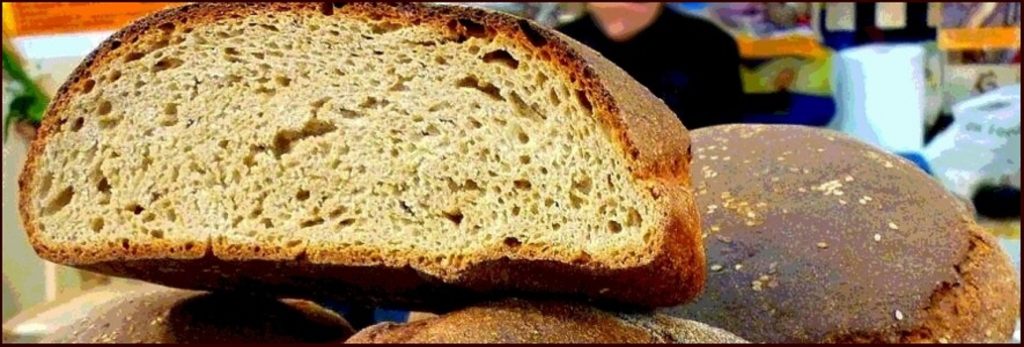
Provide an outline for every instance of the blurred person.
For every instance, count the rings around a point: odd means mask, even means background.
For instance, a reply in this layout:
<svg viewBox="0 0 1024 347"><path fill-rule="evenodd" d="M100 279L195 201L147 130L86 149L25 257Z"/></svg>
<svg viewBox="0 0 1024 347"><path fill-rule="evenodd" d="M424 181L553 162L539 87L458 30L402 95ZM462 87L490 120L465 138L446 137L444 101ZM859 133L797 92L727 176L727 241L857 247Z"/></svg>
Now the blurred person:
<svg viewBox="0 0 1024 347"><path fill-rule="evenodd" d="M739 122L743 95L740 73L740 56L736 42L731 36L711 22L665 8L664 3L587 3L586 12L583 16L558 28L563 33L594 49L616 64L662 99L673 110L689 130L718 124Z"/></svg>

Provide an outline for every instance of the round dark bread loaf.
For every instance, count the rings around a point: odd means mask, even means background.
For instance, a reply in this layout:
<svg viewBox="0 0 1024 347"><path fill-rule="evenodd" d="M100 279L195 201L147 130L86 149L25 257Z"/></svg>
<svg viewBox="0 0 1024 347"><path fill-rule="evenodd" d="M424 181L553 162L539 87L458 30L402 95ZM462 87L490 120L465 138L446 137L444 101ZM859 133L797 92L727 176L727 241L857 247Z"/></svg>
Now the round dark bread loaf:
<svg viewBox="0 0 1024 347"><path fill-rule="evenodd" d="M152 286L129 292L94 309L88 317L58 330L42 341L48 343L208 343L217 342L240 343L261 343L340 342L349 337L354 331L342 317L311 302L300 300L265 298L226 293L215 294Z"/></svg>
<svg viewBox="0 0 1024 347"><path fill-rule="evenodd" d="M404 324L382 323L364 329L349 339L346 343L745 343L745 341L728 332L700 323L659 314L620 314L607 312L579 304L553 301L531 301L520 299L506 299Z"/></svg>
<svg viewBox="0 0 1024 347"><path fill-rule="evenodd" d="M702 129L692 132L694 146L693 179L702 216L709 275L703 295L693 304L667 309L668 313L722 327L754 342L1008 342L1020 310L1019 283L1010 262L995 240L976 224L970 209L912 164L836 132L797 126L732 125Z"/></svg>

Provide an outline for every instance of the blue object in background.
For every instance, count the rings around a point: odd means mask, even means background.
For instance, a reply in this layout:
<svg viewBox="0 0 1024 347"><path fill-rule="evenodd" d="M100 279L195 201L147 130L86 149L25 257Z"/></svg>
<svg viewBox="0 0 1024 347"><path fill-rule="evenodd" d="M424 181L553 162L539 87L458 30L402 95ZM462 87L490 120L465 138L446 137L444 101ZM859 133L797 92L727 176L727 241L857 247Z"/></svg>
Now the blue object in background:
<svg viewBox="0 0 1024 347"><path fill-rule="evenodd" d="M921 155L917 153L909 153L903 152L905 153L894 153L912 162L917 165L917 166L931 176L933 174L931 169L926 159Z"/></svg>
<svg viewBox="0 0 1024 347"><path fill-rule="evenodd" d="M821 127L825 126L831 121L835 114L836 110L836 106L831 96L817 96L794 93L790 93L791 101L788 113L752 114L745 115L743 121L747 123L772 124L792 124Z"/></svg>
<svg viewBox="0 0 1024 347"><path fill-rule="evenodd" d="M376 308L373 311L371 324L383 322L391 322L402 323L407 321L410 312L405 310L392 310ZM339 314L340 315L345 316L352 311L351 307L333 302L317 302L322 306Z"/></svg>
<svg viewBox="0 0 1024 347"><path fill-rule="evenodd" d="M667 6L672 9L680 12L691 13L698 13L703 11L708 5L707 3L703 2L678 2L676 3L668 3Z"/></svg>

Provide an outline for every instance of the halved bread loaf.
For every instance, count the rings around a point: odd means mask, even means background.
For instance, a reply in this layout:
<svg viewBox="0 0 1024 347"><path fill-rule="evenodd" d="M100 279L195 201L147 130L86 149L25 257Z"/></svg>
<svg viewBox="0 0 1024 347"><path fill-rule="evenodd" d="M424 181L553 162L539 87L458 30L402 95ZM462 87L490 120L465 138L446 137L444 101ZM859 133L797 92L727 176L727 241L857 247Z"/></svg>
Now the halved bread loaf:
<svg viewBox="0 0 1024 347"><path fill-rule="evenodd" d="M665 306L687 301L701 290L705 273L698 218L689 186L689 139L686 130L666 106L621 70L591 50L563 36L511 16L463 7L368 4L194 4L154 14L113 35L84 61L54 99L21 179L21 214L32 243L41 256L63 264L180 287L271 291L294 296L324 296L394 304L444 306L508 292L557 294L646 306Z"/></svg>

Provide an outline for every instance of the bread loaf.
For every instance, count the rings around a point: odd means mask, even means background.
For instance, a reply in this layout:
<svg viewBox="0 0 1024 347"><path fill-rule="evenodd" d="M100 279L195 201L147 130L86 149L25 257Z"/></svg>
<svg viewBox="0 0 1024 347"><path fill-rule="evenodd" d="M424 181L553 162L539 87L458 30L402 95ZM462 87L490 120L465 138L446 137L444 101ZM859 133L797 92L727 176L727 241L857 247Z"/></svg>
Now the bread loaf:
<svg viewBox="0 0 1024 347"><path fill-rule="evenodd" d="M47 113L20 180L20 211L33 246L45 259L95 271L192 289L232 289L350 300L363 304L450 305L508 292L593 298L599 301L652 307L679 304L697 295L705 274L698 219L689 186L689 139L686 130L661 101L600 55L561 35L508 15L463 7L353 3L223 4L199 3L156 13L114 34L91 54L61 89Z"/></svg>
<svg viewBox="0 0 1024 347"><path fill-rule="evenodd" d="M696 302L668 310L672 314L721 327L756 343L806 343L1008 342L1020 310L1019 276L996 241L975 223L972 211L912 163L835 132L798 126L731 125L694 130L694 185L704 225L709 270L707 288Z"/></svg>
<svg viewBox="0 0 1024 347"><path fill-rule="evenodd" d="M382 323L363 329L347 341L347 343L744 343L745 341L728 332L699 323L658 314L630 314L612 313L577 304L548 301L530 301L519 299L506 299L448 313L438 317L428 318L404 324Z"/></svg>
<svg viewBox="0 0 1024 347"><path fill-rule="evenodd" d="M340 342L352 335L353 331L346 321L336 314L311 302L300 300L281 300L227 293L213 294L152 286L147 288L126 292L123 297L105 303L93 309L87 318L58 330L44 339L44 343L315 343Z"/></svg>

